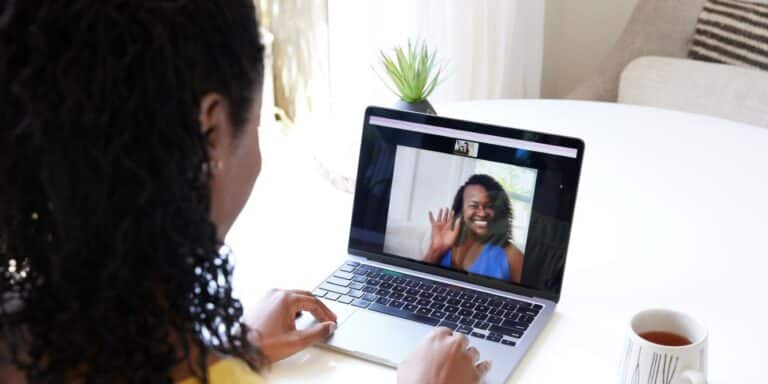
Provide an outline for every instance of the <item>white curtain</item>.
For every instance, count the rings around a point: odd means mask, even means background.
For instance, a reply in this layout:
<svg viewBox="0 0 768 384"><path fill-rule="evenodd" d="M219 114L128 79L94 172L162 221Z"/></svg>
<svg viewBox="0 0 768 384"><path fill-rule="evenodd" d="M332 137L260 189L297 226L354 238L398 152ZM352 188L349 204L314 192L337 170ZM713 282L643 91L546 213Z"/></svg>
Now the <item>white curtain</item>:
<svg viewBox="0 0 768 384"><path fill-rule="evenodd" d="M272 3L273 14L271 22L275 40L276 95L283 108L288 111L313 147L313 151L322 164L332 173L351 176L354 170L363 111L367 105L393 106L397 97L388 90L376 73L383 75L379 63L379 51L390 52L393 47L412 41L422 41L437 52L437 59L443 68L442 81L429 99L440 113L440 103L453 101L498 98L536 98L540 94L545 0L261 0ZM297 79L304 85L294 98L282 98L280 88L287 89L295 88ZM298 36L314 31L315 37ZM305 56L310 51L314 57Z"/></svg>
<svg viewBox="0 0 768 384"><path fill-rule="evenodd" d="M444 81L430 99L439 102L473 99L539 97L543 41L544 1L530 0L372 0L366 1L328 0L330 82L333 105L347 105L350 94L365 102L393 103L394 97L381 83L372 70L373 65L377 70L379 50L390 51L393 46L405 44L408 40L422 40L437 51L438 58L445 68Z"/></svg>

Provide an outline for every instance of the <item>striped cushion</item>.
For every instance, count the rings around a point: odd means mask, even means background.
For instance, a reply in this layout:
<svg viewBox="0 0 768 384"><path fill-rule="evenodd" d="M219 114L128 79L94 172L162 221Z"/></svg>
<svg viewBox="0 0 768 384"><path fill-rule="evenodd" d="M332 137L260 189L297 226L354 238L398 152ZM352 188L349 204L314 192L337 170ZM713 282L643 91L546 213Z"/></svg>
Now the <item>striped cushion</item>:
<svg viewBox="0 0 768 384"><path fill-rule="evenodd" d="M739 0L707 0L699 17L689 54L690 58L695 59L723 63L768 70L768 4L751 2Z"/></svg>

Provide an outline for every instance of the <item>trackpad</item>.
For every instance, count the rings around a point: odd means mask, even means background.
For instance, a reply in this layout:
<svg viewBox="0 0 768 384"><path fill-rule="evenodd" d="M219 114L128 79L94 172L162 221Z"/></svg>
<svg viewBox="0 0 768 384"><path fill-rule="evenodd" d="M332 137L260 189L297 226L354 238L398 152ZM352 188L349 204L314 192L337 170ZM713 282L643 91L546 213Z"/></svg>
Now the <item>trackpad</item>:
<svg viewBox="0 0 768 384"><path fill-rule="evenodd" d="M328 345L351 353L373 361L392 366L397 366L422 340L434 327L365 310L360 310L350 316L331 339L327 341Z"/></svg>

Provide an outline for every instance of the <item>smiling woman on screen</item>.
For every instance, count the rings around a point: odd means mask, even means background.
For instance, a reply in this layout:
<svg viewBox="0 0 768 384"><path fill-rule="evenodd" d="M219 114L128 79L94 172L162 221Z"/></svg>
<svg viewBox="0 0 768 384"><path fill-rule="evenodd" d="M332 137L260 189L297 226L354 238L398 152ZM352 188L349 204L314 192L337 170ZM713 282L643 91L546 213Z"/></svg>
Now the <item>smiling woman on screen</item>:
<svg viewBox="0 0 768 384"><path fill-rule="evenodd" d="M431 225L431 239L430 246L424 258L425 261L490 277L520 283L522 274L523 254L511 241L511 221L512 213L509 198L501 185L494 179L487 175L477 174L470 177L458 190L455 196L452 209L440 209L436 218L430 210L429 217Z"/></svg>

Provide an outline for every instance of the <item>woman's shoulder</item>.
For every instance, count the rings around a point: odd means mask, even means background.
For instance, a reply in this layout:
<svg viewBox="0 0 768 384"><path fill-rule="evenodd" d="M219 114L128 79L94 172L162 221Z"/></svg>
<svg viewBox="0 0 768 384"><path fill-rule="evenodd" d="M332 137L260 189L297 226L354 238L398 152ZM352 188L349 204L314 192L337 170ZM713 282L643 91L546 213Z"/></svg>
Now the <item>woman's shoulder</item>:
<svg viewBox="0 0 768 384"><path fill-rule="evenodd" d="M503 250L508 257L520 257L523 255L522 251L518 248L513 243L509 242L503 248Z"/></svg>
<svg viewBox="0 0 768 384"><path fill-rule="evenodd" d="M210 384L222 384L226 383L249 384L264 384L262 377L251 369L246 363L239 359L235 358L224 358L209 366L209 380ZM199 384L200 382L197 378L191 377L176 383L179 384Z"/></svg>

